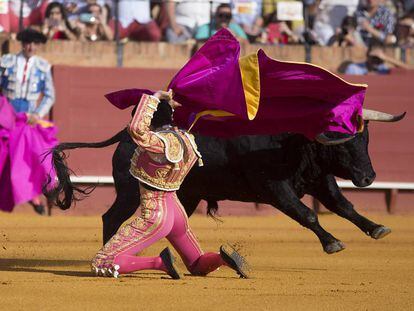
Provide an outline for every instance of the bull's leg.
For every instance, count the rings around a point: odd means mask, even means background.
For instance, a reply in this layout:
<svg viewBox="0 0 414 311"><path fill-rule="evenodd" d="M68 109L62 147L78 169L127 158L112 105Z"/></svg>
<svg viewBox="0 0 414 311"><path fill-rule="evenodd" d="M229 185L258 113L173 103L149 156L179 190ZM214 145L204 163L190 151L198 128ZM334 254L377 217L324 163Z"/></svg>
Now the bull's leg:
<svg viewBox="0 0 414 311"><path fill-rule="evenodd" d="M344 244L322 228L319 223L315 212L302 203L290 186L285 182L278 182L276 183L271 183L267 188L267 193L263 193L263 197L269 197L272 204L281 211L305 227L313 231L319 239L325 252L329 254L341 251L345 248Z"/></svg>
<svg viewBox="0 0 414 311"><path fill-rule="evenodd" d="M340 190L335 179L332 175L328 175L322 182L315 193L313 194L326 208L340 216L352 222L365 233L375 239L379 239L389 234L392 230L387 227L373 222L359 214L354 208L352 203L347 200L343 195Z"/></svg>

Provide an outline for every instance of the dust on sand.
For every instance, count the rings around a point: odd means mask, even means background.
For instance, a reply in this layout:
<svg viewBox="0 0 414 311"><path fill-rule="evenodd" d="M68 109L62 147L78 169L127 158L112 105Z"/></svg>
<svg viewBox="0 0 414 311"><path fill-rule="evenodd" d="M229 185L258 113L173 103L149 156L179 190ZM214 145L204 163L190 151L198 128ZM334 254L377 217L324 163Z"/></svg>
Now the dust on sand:
<svg viewBox="0 0 414 311"><path fill-rule="evenodd" d="M220 244L228 242L236 243L247 258L253 270L251 279L239 279L229 268L223 268L205 277L196 277L186 274L183 280L173 281L163 274L155 271L142 272L124 276L119 279L107 279L91 277L89 269L89 261L100 247L101 239L101 222L99 217L41 217L29 215L12 215L0 213L0 310L7 310L405 310L414 309L414 216L397 216L369 215L375 221L391 227L394 232L382 240L376 241L366 236L351 224L333 215L321 215L320 220L324 227L348 246L345 251L332 255L324 254L316 237L313 233L282 215L271 217L226 217L221 225L201 215L189 219L204 250L217 250ZM157 254L168 243L163 240L144 252L146 256ZM186 271L179 259L180 270Z"/></svg>

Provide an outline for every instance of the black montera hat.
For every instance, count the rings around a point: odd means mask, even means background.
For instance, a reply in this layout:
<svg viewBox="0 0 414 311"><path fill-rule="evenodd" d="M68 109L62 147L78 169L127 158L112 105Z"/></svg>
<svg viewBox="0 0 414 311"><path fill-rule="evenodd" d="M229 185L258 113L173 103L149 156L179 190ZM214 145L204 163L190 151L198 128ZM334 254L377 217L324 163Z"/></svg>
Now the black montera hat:
<svg viewBox="0 0 414 311"><path fill-rule="evenodd" d="M17 34L17 40L22 42L25 43L33 43L31 42L38 43L46 43L47 39L47 37L45 35L38 31L34 29L30 28L27 28Z"/></svg>

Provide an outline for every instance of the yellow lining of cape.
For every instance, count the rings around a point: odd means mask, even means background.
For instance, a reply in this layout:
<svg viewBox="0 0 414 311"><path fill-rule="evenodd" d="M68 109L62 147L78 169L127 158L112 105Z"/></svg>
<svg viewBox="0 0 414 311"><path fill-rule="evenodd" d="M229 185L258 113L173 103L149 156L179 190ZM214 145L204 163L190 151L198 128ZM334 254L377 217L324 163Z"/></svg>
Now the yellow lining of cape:
<svg viewBox="0 0 414 311"><path fill-rule="evenodd" d="M188 130L189 131L190 131L199 119L204 116L209 115L216 117L221 117L234 116L234 114L226 111L220 110L206 110L198 113L197 113L195 118Z"/></svg>
<svg viewBox="0 0 414 311"><path fill-rule="evenodd" d="M242 81L243 90L245 98L245 102L248 116L249 120L253 120L255 117L259 108L260 98L260 74L259 69L258 56L257 52L252 54L239 58L239 64Z"/></svg>

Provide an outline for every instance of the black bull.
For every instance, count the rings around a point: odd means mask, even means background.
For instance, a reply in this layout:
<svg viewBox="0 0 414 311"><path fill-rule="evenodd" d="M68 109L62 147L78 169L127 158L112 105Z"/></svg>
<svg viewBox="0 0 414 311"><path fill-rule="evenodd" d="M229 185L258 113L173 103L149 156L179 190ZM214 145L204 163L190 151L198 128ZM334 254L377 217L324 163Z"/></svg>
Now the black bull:
<svg viewBox="0 0 414 311"><path fill-rule="evenodd" d="M243 136L232 139L221 139L196 135L196 141L203 158L204 166L200 167L196 166L192 169L177 194L190 217L201 200L207 200L209 211L218 207L216 201L229 200L270 204L315 233L319 239L325 252L332 253L345 249L344 244L320 226L316 213L300 201L305 194L311 195L317 199L329 210L350 221L372 238L379 239L391 232L389 228L373 222L359 214L341 192L334 176L350 180L358 187L369 186L374 180L376 175L372 167L368 152L369 132L366 120L364 130L352 139L342 144L325 146L317 142L312 142L300 135L292 134L283 134L276 136ZM139 206L140 200L138 181L129 174L130 159L136 147L125 129L113 137L100 143L62 143L53 150L54 164L58 174L59 183L55 193L57 205L63 209L69 208L72 202L77 199L76 192L83 191L71 184L63 150L79 148L100 148L119 142L112 161L115 185L117 196L112 206L103 216L103 241L108 241L116 232L122 223L133 215Z"/></svg>

